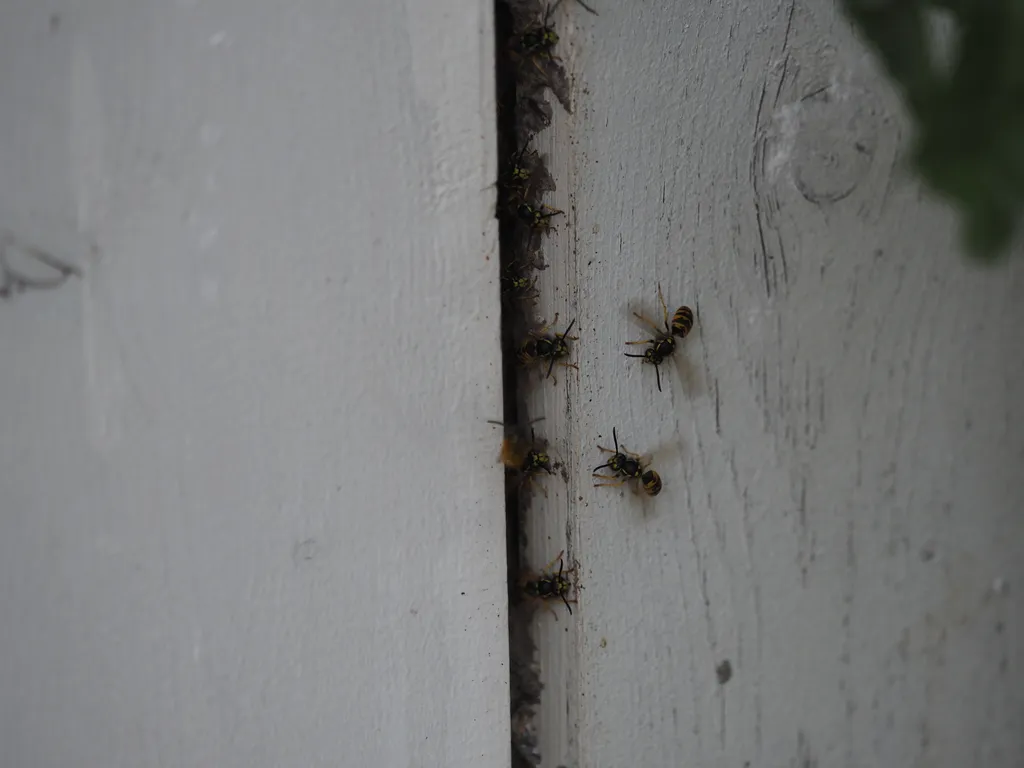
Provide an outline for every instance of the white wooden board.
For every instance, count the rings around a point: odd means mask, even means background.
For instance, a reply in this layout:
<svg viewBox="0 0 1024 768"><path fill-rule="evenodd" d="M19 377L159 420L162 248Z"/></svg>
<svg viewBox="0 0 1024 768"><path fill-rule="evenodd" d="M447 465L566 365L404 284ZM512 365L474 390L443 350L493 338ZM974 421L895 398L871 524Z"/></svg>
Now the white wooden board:
<svg viewBox="0 0 1024 768"><path fill-rule="evenodd" d="M555 15L561 54L574 78L575 111L538 138L559 188L549 201L570 214L545 247L550 268L541 274L542 314L578 317L580 378L537 389L531 416L547 415L546 433L569 468L569 486L553 481L548 503L535 502L527 521L531 562L539 565L567 544L581 567L582 599L574 619L538 613L536 629L546 687L540 722L544 766L1019 766L1024 760L1021 585L1024 580L1024 420L1024 261L986 271L967 263L956 248L955 219L900 168L911 135L896 98L833 8L802 2L700 4L665 1L598 4L598 19L564 2ZM687 303L699 312L695 330L663 373L665 393L657 393L652 368L624 358L624 341L643 337L630 312L656 313L659 280L671 309ZM632 450L651 452L666 489L654 500L589 484L614 425ZM720 685L715 668L728 659L733 679Z"/></svg>
<svg viewBox="0 0 1024 768"><path fill-rule="evenodd" d="M487 2L397 3L240 0L6 2L0 10L0 227L77 265L83 274L54 290L25 292L0 306L0 765L43 766L503 766L509 761L505 532L502 473L488 419L501 410L495 166L492 4Z"/></svg>

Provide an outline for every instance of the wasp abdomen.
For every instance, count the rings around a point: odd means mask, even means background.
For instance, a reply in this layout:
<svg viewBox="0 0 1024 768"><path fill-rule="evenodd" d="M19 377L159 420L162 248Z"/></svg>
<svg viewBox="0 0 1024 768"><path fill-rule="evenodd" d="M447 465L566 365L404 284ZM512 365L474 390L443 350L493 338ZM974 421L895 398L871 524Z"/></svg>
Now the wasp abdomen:
<svg viewBox="0 0 1024 768"><path fill-rule="evenodd" d="M673 316L671 324L671 330L674 335L680 338L685 338L691 330L694 322L694 315L692 310L687 306L681 306L676 311Z"/></svg>

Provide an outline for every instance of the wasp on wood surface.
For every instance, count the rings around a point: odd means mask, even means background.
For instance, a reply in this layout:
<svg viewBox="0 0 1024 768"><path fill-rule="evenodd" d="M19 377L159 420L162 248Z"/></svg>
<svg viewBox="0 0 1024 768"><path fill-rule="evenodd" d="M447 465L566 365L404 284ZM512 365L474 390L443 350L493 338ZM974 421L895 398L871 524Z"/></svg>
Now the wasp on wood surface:
<svg viewBox="0 0 1024 768"><path fill-rule="evenodd" d="M635 316L654 330L655 336L649 339L625 342L629 345L650 344L643 354L624 353L626 357L640 358L646 363L652 364L655 368L658 392L662 391L659 368L664 361L673 354L677 346L676 338L682 339L691 331L693 323L693 312L688 306L681 306L675 312L670 323L667 307L659 283L658 288L658 296L663 312L664 331L640 313L634 312Z"/></svg>
<svg viewBox="0 0 1024 768"><path fill-rule="evenodd" d="M550 53L560 39L550 22L551 15L561 3L561 0L557 0L548 6L541 17L528 22L516 36L513 45L515 54L522 58L530 58L536 65L538 59L558 59ZM592 15L598 15L596 11L588 5L580 0L575 1Z"/></svg>
<svg viewBox="0 0 1024 768"><path fill-rule="evenodd" d="M538 331L529 331L529 338L520 344L518 351L518 358L520 363L525 366L529 366L541 361L548 360L548 366L545 378L551 377L553 368L556 363L561 366L579 370L578 365L562 360L570 354L569 341L576 341L579 337L568 335L575 322L575 318L562 333L547 334L551 325L546 325ZM558 322L557 312L552 325Z"/></svg>
<svg viewBox="0 0 1024 768"><path fill-rule="evenodd" d="M593 477L612 482L595 483L594 487L611 486L619 486L631 481L638 481L644 493L652 497L657 495L661 492L663 485L659 474L655 471L646 467L643 462L643 457L626 450L624 446L620 446L617 439L617 430L613 427L614 450L597 445L601 451L612 454L611 458L605 463L595 467ZM598 470L608 467L613 475L597 474Z"/></svg>
<svg viewBox="0 0 1024 768"><path fill-rule="evenodd" d="M527 202L521 202L516 209L516 214L520 220L532 229L546 229L550 227L550 219L555 216L564 214L564 211L552 207L545 204L541 204L537 207Z"/></svg>
<svg viewBox="0 0 1024 768"><path fill-rule="evenodd" d="M569 576L575 574L577 570L577 565L568 570L564 569L564 550L557 554L538 574L527 573L521 581L521 586L526 595L533 599L543 601L548 610L558 619L557 614L551 606L549 601L561 599L571 616L572 612L571 604L577 602L576 598L569 598L575 586ZM552 571L556 561L559 565L558 572Z"/></svg>
<svg viewBox="0 0 1024 768"><path fill-rule="evenodd" d="M530 140L528 138L520 150L511 157L506 164L500 177L500 185L504 198L503 206L507 209L515 211L516 215L532 221L534 216L527 217L517 211L520 205L545 192L555 190L555 185L544 163L543 157L535 150L529 148Z"/></svg>
<svg viewBox="0 0 1024 768"><path fill-rule="evenodd" d="M540 294L536 287L537 277L528 275L525 270L518 268L519 261L514 261L503 270L501 278L501 293L503 298L508 299L526 301L534 301ZM532 262L529 267L536 268Z"/></svg>
<svg viewBox="0 0 1024 768"><path fill-rule="evenodd" d="M503 439L499 459L504 466L520 477L519 486L529 486L540 473L555 474L554 466L547 448L547 441L536 437L532 424L545 418L541 417L530 422L530 431L529 440L525 439L525 431L497 421L489 421L489 423L505 427L506 433ZM542 492L547 495L546 490L541 486Z"/></svg>

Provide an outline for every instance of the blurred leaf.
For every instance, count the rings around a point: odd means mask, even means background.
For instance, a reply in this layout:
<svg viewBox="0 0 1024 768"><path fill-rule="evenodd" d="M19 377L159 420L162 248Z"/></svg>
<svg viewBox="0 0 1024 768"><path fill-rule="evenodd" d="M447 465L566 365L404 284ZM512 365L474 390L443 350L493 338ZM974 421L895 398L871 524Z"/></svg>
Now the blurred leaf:
<svg viewBox="0 0 1024 768"><path fill-rule="evenodd" d="M1005 256L1019 227L1024 199L1024 0L842 0L847 14L866 41L875 49L888 73L902 94L917 131L911 159L914 169L931 189L960 210L964 243L970 254L990 262ZM937 11L950 18L955 34L951 60L942 62L929 22Z"/></svg>

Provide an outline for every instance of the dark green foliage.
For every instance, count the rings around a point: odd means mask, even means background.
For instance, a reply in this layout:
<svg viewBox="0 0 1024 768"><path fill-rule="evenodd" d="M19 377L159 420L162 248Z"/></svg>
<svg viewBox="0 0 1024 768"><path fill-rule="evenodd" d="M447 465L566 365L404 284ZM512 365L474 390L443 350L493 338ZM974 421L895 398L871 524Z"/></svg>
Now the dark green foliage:
<svg viewBox="0 0 1024 768"><path fill-rule="evenodd" d="M933 190L956 206L961 213L965 246L974 257L993 261L1004 256L1018 228L1024 196L1024 0L841 0L850 19L875 50L902 93L917 132L911 160L916 171ZM951 19L955 29L951 57L941 61L929 21L940 12Z"/></svg>

